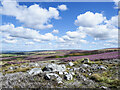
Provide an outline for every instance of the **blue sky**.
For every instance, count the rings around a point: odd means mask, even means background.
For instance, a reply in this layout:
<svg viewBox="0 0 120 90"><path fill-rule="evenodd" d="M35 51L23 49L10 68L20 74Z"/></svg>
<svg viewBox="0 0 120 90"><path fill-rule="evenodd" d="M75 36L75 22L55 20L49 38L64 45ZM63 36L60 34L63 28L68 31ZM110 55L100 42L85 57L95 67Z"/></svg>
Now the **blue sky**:
<svg viewBox="0 0 120 90"><path fill-rule="evenodd" d="M14 3L9 2L9 3L4 0L1 4L0 10L2 10L1 14L2 16L2 24L0 27L0 35L2 35L1 40L2 46L2 50L23 51L40 50L44 50L71 49L76 49L89 50L105 48L109 48L118 47L118 31L117 27L118 21L117 22L118 14L118 9L116 9L117 5L113 2L45 2L18 2L20 3L14 2Z"/></svg>

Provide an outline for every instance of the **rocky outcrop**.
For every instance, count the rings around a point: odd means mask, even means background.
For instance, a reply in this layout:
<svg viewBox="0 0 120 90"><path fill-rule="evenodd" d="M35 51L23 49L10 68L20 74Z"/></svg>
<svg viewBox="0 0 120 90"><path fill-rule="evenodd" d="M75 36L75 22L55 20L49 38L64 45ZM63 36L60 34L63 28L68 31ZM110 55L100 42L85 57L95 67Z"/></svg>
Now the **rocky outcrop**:
<svg viewBox="0 0 120 90"><path fill-rule="evenodd" d="M34 75L35 75L39 74L43 72L41 69L42 68L34 68L29 71L28 72L29 74L33 76Z"/></svg>
<svg viewBox="0 0 120 90"><path fill-rule="evenodd" d="M67 80L72 80L73 78L72 74L68 74L63 77Z"/></svg>
<svg viewBox="0 0 120 90"><path fill-rule="evenodd" d="M51 64L49 64L43 68L43 71L53 72L57 71L60 72L64 72L66 70L66 66L64 65Z"/></svg>
<svg viewBox="0 0 120 90"><path fill-rule="evenodd" d="M45 74L44 78L47 80L53 80L57 81L58 85L60 83L62 83L62 79L58 74L54 73L49 73Z"/></svg>
<svg viewBox="0 0 120 90"><path fill-rule="evenodd" d="M81 62L84 63L89 63L91 61L87 58L86 58Z"/></svg>
<svg viewBox="0 0 120 90"><path fill-rule="evenodd" d="M69 66L73 66L74 64L71 62L68 63Z"/></svg>

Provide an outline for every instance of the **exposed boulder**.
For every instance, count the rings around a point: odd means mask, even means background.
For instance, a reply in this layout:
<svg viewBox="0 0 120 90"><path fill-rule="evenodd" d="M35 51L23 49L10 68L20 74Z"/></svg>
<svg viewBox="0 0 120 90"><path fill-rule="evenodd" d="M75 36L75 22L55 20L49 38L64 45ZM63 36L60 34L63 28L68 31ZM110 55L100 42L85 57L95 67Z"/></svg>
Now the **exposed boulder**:
<svg viewBox="0 0 120 90"><path fill-rule="evenodd" d="M81 67L85 68L89 68L91 67L87 64L82 64L82 66Z"/></svg>
<svg viewBox="0 0 120 90"><path fill-rule="evenodd" d="M80 67L79 70L80 72L85 73L86 71L84 68Z"/></svg>
<svg viewBox="0 0 120 90"><path fill-rule="evenodd" d="M102 66L98 66L97 69L106 70L106 68L105 67L101 65Z"/></svg>
<svg viewBox="0 0 120 90"><path fill-rule="evenodd" d="M96 71L97 70L98 64L92 64L91 69L92 70Z"/></svg>
<svg viewBox="0 0 120 90"><path fill-rule="evenodd" d="M63 72L59 72L58 71L59 75L63 75Z"/></svg>
<svg viewBox="0 0 120 90"><path fill-rule="evenodd" d="M39 64L37 63L29 63L29 66L32 67L39 67Z"/></svg>
<svg viewBox="0 0 120 90"><path fill-rule="evenodd" d="M73 67L73 71L79 71L79 68Z"/></svg>
<svg viewBox="0 0 120 90"><path fill-rule="evenodd" d="M74 77L75 73L73 72L70 72Z"/></svg>
<svg viewBox="0 0 120 90"><path fill-rule="evenodd" d="M26 68L28 66L24 65L19 66L22 68Z"/></svg>
<svg viewBox="0 0 120 90"><path fill-rule="evenodd" d="M71 62L68 63L69 66L73 66L74 64Z"/></svg>
<svg viewBox="0 0 120 90"><path fill-rule="evenodd" d="M35 75L39 74L43 72L41 69L42 68L34 68L29 71L27 72L31 75Z"/></svg>
<svg viewBox="0 0 120 90"><path fill-rule="evenodd" d="M69 72L64 72L64 75L67 75L68 73Z"/></svg>
<svg viewBox="0 0 120 90"><path fill-rule="evenodd" d="M74 70L72 69L68 70L71 72Z"/></svg>
<svg viewBox="0 0 120 90"><path fill-rule="evenodd" d="M66 74L64 78L67 80L72 80L73 78L74 77L70 74L67 74L67 76Z"/></svg>
<svg viewBox="0 0 120 90"><path fill-rule="evenodd" d="M84 63L89 63L91 61L87 58L86 58L81 62Z"/></svg>
<svg viewBox="0 0 120 90"><path fill-rule="evenodd" d="M103 86L102 86L99 88L107 90L107 87Z"/></svg>
<svg viewBox="0 0 120 90"><path fill-rule="evenodd" d="M14 70L16 68L12 66L9 67L10 70Z"/></svg>
<svg viewBox="0 0 120 90"><path fill-rule="evenodd" d="M43 71L56 72L54 71L63 72L66 70L66 66L64 65L51 64L49 64L43 68Z"/></svg>
<svg viewBox="0 0 120 90"><path fill-rule="evenodd" d="M87 80L86 77L79 73L76 77L78 80L85 81Z"/></svg>
<svg viewBox="0 0 120 90"><path fill-rule="evenodd" d="M58 75L55 73L48 73L46 74L45 74L44 78L47 80L56 80L58 84L59 83L62 83L62 78Z"/></svg>

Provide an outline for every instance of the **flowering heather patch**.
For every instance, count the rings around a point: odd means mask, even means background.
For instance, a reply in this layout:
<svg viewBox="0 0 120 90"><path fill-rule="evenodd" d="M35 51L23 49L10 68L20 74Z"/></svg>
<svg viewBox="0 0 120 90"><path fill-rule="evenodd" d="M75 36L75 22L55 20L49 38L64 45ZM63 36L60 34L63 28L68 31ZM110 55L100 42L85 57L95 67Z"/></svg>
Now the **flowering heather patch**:
<svg viewBox="0 0 120 90"><path fill-rule="evenodd" d="M0 60L16 60L16 58L25 58L27 56L12 56L14 57L10 57L0 58Z"/></svg>
<svg viewBox="0 0 120 90"><path fill-rule="evenodd" d="M64 58L56 58L59 59L67 61L73 61L79 59L86 58L90 58L88 59L95 61L93 60L98 60L102 59L100 60L111 59L115 59L119 58L120 55L118 55L118 51L116 52L110 52L99 54L90 55L82 56L76 56Z"/></svg>

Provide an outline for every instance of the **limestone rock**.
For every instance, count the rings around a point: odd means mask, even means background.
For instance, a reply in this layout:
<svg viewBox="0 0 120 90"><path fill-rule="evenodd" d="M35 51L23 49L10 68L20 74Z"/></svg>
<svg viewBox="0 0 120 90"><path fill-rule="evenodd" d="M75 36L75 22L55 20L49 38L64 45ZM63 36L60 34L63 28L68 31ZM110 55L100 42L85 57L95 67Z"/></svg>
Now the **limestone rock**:
<svg viewBox="0 0 120 90"><path fill-rule="evenodd" d="M81 62L84 63L89 63L91 61L87 58L86 58Z"/></svg>
<svg viewBox="0 0 120 90"><path fill-rule="evenodd" d="M64 78L67 80L72 80L73 78L74 77L70 74L67 74L67 76L66 74Z"/></svg>
<svg viewBox="0 0 120 90"><path fill-rule="evenodd" d="M44 78L47 80L56 80L58 84L59 83L62 83L62 78L58 75L55 73L48 73L46 74L45 74Z"/></svg>
<svg viewBox="0 0 120 90"><path fill-rule="evenodd" d="M51 64L49 64L43 68L43 71L56 72L54 71L63 72L66 70L66 66L64 65Z"/></svg>
<svg viewBox="0 0 120 90"><path fill-rule="evenodd" d="M42 73L42 72L41 68L35 68L31 69L28 73L31 75L36 75Z"/></svg>
<svg viewBox="0 0 120 90"><path fill-rule="evenodd" d="M73 66L74 64L71 62L68 63L69 66Z"/></svg>
<svg viewBox="0 0 120 90"><path fill-rule="evenodd" d="M82 64L82 66L81 67L85 68L89 68L91 67L87 64Z"/></svg>

